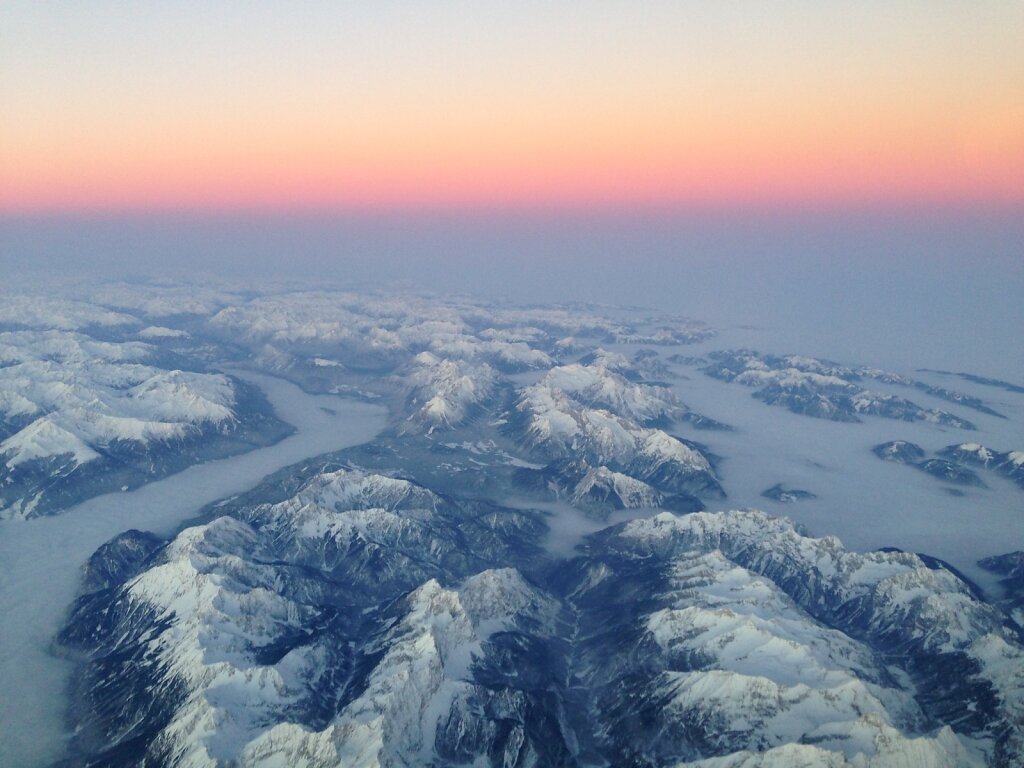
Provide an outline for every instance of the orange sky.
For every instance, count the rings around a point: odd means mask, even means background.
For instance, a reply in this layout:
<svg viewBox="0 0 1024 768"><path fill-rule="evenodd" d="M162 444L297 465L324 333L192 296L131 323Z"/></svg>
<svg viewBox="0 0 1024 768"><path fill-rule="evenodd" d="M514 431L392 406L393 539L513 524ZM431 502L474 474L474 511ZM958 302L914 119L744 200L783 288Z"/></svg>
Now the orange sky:
<svg viewBox="0 0 1024 768"><path fill-rule="evenodd" d="M595 0L592 4L527 2L511 10L499 4L440 2L429 11L393 3L360 10L319 2L263 4L258 14L230 1L213 11L200 2L176 5L9 3L0 12L0 211L52 211L459 207L962 203L1024 205L1024 3L852 3L844 10L808 2L724 4L725 10L658 1L643 5Z"/></svg>

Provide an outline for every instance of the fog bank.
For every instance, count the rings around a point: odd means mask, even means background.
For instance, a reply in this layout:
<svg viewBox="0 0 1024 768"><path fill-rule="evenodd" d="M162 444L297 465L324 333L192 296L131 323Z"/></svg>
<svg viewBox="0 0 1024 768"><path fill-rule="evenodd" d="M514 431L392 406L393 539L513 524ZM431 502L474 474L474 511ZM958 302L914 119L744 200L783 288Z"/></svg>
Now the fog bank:
<svg viewBox="0 0 1024 768"><path fill-rule="evenodd" d="M327 280L354 287L467 293L522 302L592 302L641 305L705 319L718 326L754 325L764 329L774 351L792 351L903 369L920 366L971 370L989 376L1024 379L1024 347L1017 338L1024 322L1024 219L1012 212L873 212L850 214L805 213L573 214L368 214L340 216L203 216L165 215L0 218L0 268L39 289L58 275L97 278L215 276L322 286Z"/></svg>

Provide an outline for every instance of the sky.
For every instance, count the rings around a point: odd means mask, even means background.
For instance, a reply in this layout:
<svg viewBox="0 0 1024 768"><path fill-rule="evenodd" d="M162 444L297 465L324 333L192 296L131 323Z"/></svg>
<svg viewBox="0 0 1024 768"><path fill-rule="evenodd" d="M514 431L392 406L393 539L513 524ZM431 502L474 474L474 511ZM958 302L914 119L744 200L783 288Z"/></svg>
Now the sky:
<svg viewBox="0 0 1024 768"><path fill-rule="evenodd" d="M303 0L149 2L8 0L0 5L0 214L181 211L574 210L913 207L953 206L975 210L1024 210L1024 2L968 0L712 2L614 0L493 2L482 0L323 2Z"/></svg>

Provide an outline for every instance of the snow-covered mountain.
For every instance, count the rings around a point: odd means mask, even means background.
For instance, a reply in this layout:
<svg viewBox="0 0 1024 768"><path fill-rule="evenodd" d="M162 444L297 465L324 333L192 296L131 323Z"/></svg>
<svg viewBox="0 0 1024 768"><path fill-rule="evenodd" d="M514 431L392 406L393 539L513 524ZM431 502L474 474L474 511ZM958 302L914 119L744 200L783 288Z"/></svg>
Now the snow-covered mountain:
<svg viewBox="0 0 1024 768"><path fill-rule="evenodd" d="M578 344L589 350L598 342L616 344L679 345L696 343L714 337L714 331L704 324L687 318L651 318L639 323L592 307L527 307L480 302L462 298L440 298L331 291L277 293L227 305L210 318L211 329L218 334L256 346L266 344L298 354L328 353L346 358L351 364L377 370L391 369L424 350L443 358L488 364L504 372L543 370L554 366L557 355L568 353Z"/></svg>
<svg viewBox="0 0 1024 768"><path fill-rule="evenodd" d="M515 764L520 756L550 751L533 721L514 724L516 710L524 720L540 696L531 690L495 690L477 681L474 667L504 668L517 650L497 635L553 637L560 609L557 601L532 588L515 569L483 569L484 564L514 561L531 564L544 526L535 516L471 502L449 500L405 480L341 469L313 476L293 497L279 503L240 509L183 532L139 562L137 534L126 535L108 545L90 566L109 577L122 568L120 582L82 598L62 637L65 643L91 650L90 691L115 683L126 696L92 701L95 726L104 736L93 746L108 764L132 764L140 759L174 765L263 764L284 760L287 765L420 764L438 755L483 757L497 750ZM129 688L146 681L148 696L129 695ZM545 712L546 728L557 733L557 717ZM479 709L492 711L490 722L480 722Z"/></svg>
<svg viewBox="0 0 1024 768"><path fill-rule="evenodd" d="M674 346L699 342L712 338L716 333L703 322L682 318L676 318L670 325L661 325L647 331L640 331L633 329L627 329L610 334L610 339L616 343L623 344L640 344Z"/></svg>
<svg viewBox="0 0 1024 768"><path fill-rule="evenodd" d="M588 468L571 489L569 500L573 506L599 515L614 510L665 507L672 508L672 498L661 493L648 484L622 473L615 472L603 466Z"/></svg>
<svg viewBox="0 0 1024 768"><path fill-rule="evenodd" d="M450 499L405 480L340 468L309 477L292 497L269 505L219 505L209 522L188 528L160 547L129 533L104 548L105 575L80 599L61 638L89 658L80 687L89 710L78 743L82 761L100 764L369 766L428 765L784 765L790 757L814 765L1016 765L1024 752L1024 647L1000 610L982 602L958 576L908 553L848 553L835 538L807 539L791 522L754 511L657 515L599 531L571 561L543 563L533 547L543 524L512 521L519 512L491 508L483 523L473 502Z"/></svg>
<svg viewBox="0 0 1024 768"><path fill-rule="evenodd" d="M612 721L604 737L619 761L658 765L744 751L761 752L797 742L839 753L853 764L902 759L907 765L1016 764L1024 749L1024 659L1017 628L1007 625L1005 614L977 599L971 588L948 570L931 567L911 553L848 553L835 538L809 539L787 520L749 511L678 516L665 513L595 534L567 585L574 605L582 612L581 646L583 677L598 689L590 717ZM994 739L990 755L970 755L979 743L975 739ZM618 745L617 734L638 730L641 735L623 748ZM968 738L957 743L948 728ZM825 754L810 755L827 765Z"/></svg>
<svg viewBox="0 0 1024 768"><path fill-rule="evenodd" d="M449 429L464 422L494 396L499 379L497 372L488 363L476 364L440 358L431 352L422 352L415 357L413 369L402 379L408 392L410 414L406 420L411 429L429 432L439 429Z"/></svg>
<svg viewBox="0 0 1024 768"><path fill-rule="evenodd" d="M286 433L287 428L275 419L258 391L227 375L162 368L160 353L149 344L136 341L102 341L75 330L56 329L0 331L0 518L27 517L51 513L89 496L124 487L134 487L149 478L163 476L206 457L223 455L270 442ZM26 312L26 323L49 321L53 326L128 323L132 320L99 310L88 313L88 305L58 306L58 310Z"/></svg>
<svg viewBox="0 0 1024 768"><path fill-rule="evenodd" d="M607 355L603 355L587 365L573 364L552 368L536 386L536 390L560 390L588 408L603 409L645 426L664 425L681 416L684 410L677 397L668 388L629 381L623 374L630 372L631 368L626 361L609 360Z"/></svg>
<svg viewBox="0 0 1024 768"><path fill-rule="evenodd" d="M893 418L908 439L875 445L875 454L972 490L930 489L924 478L905 473L936 512L1002 499L997 472L1021 484L1019 455L980 444L1013 444L1007 425L1020 411L1013 400L996 401L871 367L814 358L710 349L716 332L697 321L605 306L519 306L457 297L221 286L113 285L84 290L85 299L12 300L0 314L0 515L34 516L284 433L256 389L217 371L248 368L289 379L310 393L346 395L384 404L388 425L372 442L308 458L200 511L174 534L127 530L98 549L85 566L81 591L58 640L76 662L70 765L135 766L1018 766L1024 763L1024 653L1017 543L985 550L985 574L950 556L985 592L941 560L898 550L850 551L833 537L812 538L799 525L755 510L707 511L728 492L737 505L802 500L791 509L821 531L871 472L900 474L869 455L885 422L847 426L794 418L760 407L727 381L752 387L756 399L836 422ZM977 425L931 405L930 397L978 412ZM978 443L950 443L949 431L978 428ZM880 490L858 496L876 505L888 498ZM831 443L850 433L844 458Z"/></svg>
<svg viewBox="0 0 1024 768"><path fill-rule="evenodd" d="M649 423L669 419L683 411L674 396L662 387L632 383L613 371L598 364L588 366L572 365L553 369L537 383L522 390L510 415L507 431L535 454L549 461L571 460L583 462L592 467L604 466L632 477L665 492L721 497L722 490L709 460L697 449L660 429L642 426L633 418L640 418Z"/></svg>
<svg viewBox="0 0 1024 768"><path fill-rule="evenodd" d="M873 447L873 453L883 460L912 466L945 482L965 486L981 486L985 485L978 475L970 469L952 461L942 458L925 458L926 452L916 444L905 441L891 441Z"/></svg>
<svg viewBox="0 0 1024 768"><path fill-rule="evenodd" d="M1019 450L1002 452L988 448L978 443L963 443L958 445L951 445L939 451L939 455L960 463L973 465L993 470L1015 482L1018 486L1024 489L1024 451Z"/></svg>
<svg viewBox="0 0 1024 768"><path fill-rule="evenodd" d="M796 413L838 421L859 421L862 414L907 421L923 421L973 431L976 425L945 410L924 408L901 396L867 390L858 383L864 374L890 384L914 385L911 380L868 369L856 370L818 359L792 355L782 357L761 354L750 350L712 352L711 362L702 369L708 375L721 380L740 383L755 388L754 396L768 404L782 406ZM968 398L949 395L948 399L967 405Z"/></svg>
<svg viewBox="0 0 1024 768"><path fill-rule="evenodd" d="M273 416L260 392L235 378L208 371L209 345L177 327L156 326L135 315L132 301L99 304L89 301L33 295L5 295L0 313L0 518L23 518L53 513L95 494L133 487L202 460L247 450L280 439L289 429ZM181 316L166 304L173 290L159 289L167 315ZM129 297L134 293L127 289L117 295ZM138 287L134 295L150 292Z"/></svg>
<svg viewBox="0 0 1024 768"><path fill-rule="evenodd" d="M74 299L4 292L0 294L0 328L7 330L21 330L25 329L75 331L94 329L110 329L135 325L138 321L130 315L88 302Z"/></svg>
<svg viewBox="0 0 1024 768"><path fill-rule="evenodd" d="M522 488L543 487L595 520L605 520L614 512L623 510L666 509L681 512L690 512L705 509L700 498L688 493L663 492L649 484L622 472L617 472L603 465L594 467L583 461L567 461L553 462L539 469L525 467L518 470L515 477Z"/></svg>
<svg viewBox="0 0 1024 768"><path fill-rule="evenodd" d="M1024 451L1000 452L975 442L950 445L936 452L938 458L925 459L926 453L920 446L904 441L893 441L876 446L873 450L880 458L914 466L942 480L962 485L985 486L984 482L970 467L978 467L998 473L1024 488Z"/></svg>

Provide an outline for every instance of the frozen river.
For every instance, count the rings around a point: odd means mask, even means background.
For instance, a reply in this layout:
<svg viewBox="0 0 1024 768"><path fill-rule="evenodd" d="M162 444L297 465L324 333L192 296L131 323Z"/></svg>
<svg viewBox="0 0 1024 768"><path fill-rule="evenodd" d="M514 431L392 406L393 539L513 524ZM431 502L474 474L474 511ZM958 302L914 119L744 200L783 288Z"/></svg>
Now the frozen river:
<svg viewBox="0 0 1024 768"><path fill-rule="evenodd" d="M82 565L101 544L130 527L167 534L209 502L247 490L266 475L305 458L369 441L386 425L386 411L381 407L332 395L309 395L293 384L279 378L232 371L235 375L261 387L281 419L296 427L297 433L272 446L226 459L201 464L131 492L103 495L86 501L60 515L24 521L1 521L0 531L0 763L11 768L43 766L63 756L66 738L64 692L72 664L49 653L50 644L76 594Z"/></svg>

